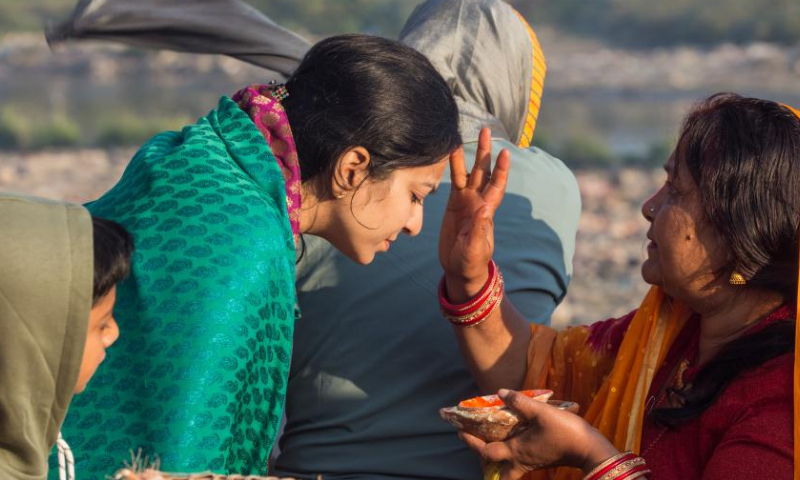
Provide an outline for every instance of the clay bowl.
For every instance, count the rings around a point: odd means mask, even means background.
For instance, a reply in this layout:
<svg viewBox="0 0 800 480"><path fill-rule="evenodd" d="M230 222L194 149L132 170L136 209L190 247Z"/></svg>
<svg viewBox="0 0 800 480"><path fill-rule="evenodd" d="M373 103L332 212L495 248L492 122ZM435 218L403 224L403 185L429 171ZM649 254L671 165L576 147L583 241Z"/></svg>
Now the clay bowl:
<svg viewBox="0 0 800 480"><path fill-rule="evenodd" d="M486 395L488 396L477 397L460 402L457 406L440 409L440 416L446 421L460 430L471 434L487 442L502 441L525 428L519 416L504 405L497 395ZM573 403L554 400L550 401L553 392L549 390L528 390L521 393L538 401L547 402L557 408L574 410L577 405Z"/></svg>

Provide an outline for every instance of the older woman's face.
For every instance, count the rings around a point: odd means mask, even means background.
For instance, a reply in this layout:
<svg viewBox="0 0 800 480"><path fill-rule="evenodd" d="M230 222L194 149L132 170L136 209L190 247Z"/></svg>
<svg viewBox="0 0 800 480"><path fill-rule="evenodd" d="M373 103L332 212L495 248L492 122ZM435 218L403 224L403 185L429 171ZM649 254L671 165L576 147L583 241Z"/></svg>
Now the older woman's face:
<svg viewBox="0 0 800 480"><path fill-rule="evenodd" d="M714 273L725 264L725 255L719 239L704 217L700 193L684 162L678 162L677 169L674 152L666 164L667 178L663 186L649 199L644 203L642 210L644 217L651 223L648 234L647 258L642 267L642 276L646 282L662 287L668 295L681 299L697 298L713 293L715 280Z"/></svg>

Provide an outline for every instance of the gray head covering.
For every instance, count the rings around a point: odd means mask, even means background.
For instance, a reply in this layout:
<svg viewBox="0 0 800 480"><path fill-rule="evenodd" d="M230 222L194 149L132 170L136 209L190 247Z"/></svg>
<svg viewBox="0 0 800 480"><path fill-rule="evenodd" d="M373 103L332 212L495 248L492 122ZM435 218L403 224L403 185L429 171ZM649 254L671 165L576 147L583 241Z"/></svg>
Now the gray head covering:
<svg viewBox="0 0 800 480"><path fill-rule="evenodd" d="M482 126L490 126L494 137L505 138L518 145L522 137L530 103L534 64L534 44L527 25L512 7L500 0L430 0L416 7L399 36L401 41L426 55L446 80L457 99L461 115L461 132L465 142L475 141Z"/></svg>
<svg viewBox="0 0 800 480"><path fill-rule="evenodd" d="M298 35L279 26L256 9L239 0L81 0L70 18L47 28L46 35L48 42L52 44L71 39L91 39L112 40L139 46L162 48L194 53L225 54L288 76L296 67L310 46L308 42Z"/></svg>

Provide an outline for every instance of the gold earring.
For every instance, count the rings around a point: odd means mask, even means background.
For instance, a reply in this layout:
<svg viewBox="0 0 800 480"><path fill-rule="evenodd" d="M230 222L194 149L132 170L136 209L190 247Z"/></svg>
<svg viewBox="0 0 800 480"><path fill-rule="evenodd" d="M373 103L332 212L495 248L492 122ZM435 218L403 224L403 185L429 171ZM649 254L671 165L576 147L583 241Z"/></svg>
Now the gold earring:
<svg viewBox="0 0 800 480"><path fill-rule="evenodd" d="M745 278L739 273L735 271L733 271L730 276L729 279L729 284L734 285L745 285L747 282Z"/></svg>
<svg viewBox="0 0 800 480"><path fill-rule="evenodd" d="M334 196L336 199L340 199L344 198L347 194L346 190ZM350 183L346 180L344 180L344 187L346 188L350 188Z"/></svg>

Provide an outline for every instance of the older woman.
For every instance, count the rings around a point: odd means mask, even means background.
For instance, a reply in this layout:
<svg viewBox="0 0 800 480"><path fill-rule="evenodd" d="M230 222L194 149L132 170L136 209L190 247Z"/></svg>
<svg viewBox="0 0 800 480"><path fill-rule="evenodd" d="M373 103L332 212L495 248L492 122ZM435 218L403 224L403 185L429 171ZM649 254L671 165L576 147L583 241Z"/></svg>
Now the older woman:
<svg viewBox="0 0 800 480"><path fill-rule="evenodd" d="M642 213L651 225L642 277L653 286L639 309L623 317L560 332L526 323L502 294L502 277L490 261L493 243L491 216L500 200L507 172L499 169L492 178L487 164L479 164L470 176L464 170L455 172L451 205L442 233L440 253L445 275L439 298L478 383L487 390L524 387L553 389L558 397L581 403L580 416L530 401L515 392L501 389L500 395L531 424L527 431L505 442L487 444L465 433L462 438L488 461L503 462L499 477L510 480L546 466L574 467L534 471L533 478L580 479L698 479L793 478L793 380L798 268L798 226L800 222L800 121L795 110L773 102L722 93L699 103L685 120L676 149L666 163L667 181L643 206Z"/></svg>

